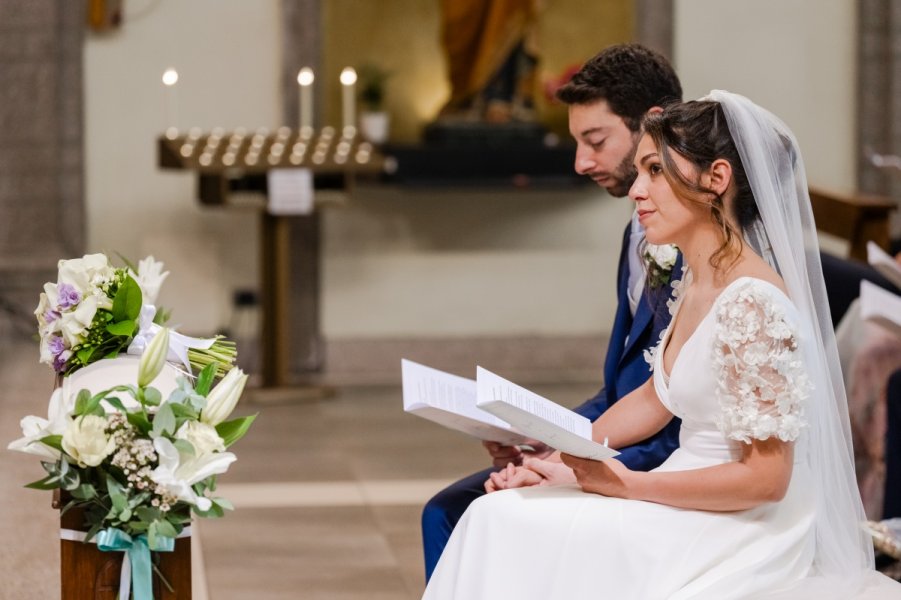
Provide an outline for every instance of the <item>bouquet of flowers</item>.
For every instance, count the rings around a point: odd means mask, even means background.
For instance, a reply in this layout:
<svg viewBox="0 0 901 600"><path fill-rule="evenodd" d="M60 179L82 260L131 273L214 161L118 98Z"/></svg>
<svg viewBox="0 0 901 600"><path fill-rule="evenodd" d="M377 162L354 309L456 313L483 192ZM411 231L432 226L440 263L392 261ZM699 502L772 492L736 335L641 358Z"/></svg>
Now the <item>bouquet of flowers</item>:
<svg viewBox="0 0 901 600"><path fill-rule="evenodd" d="M9 444L8 448L42 457L46 477L25 486L42 490L60 489L66 502L61 513L77 508L84 512L85 542L95 540L100 550L127 550L122 575L124 590L133 585L136 598L151 598L151 551L169 551L193 516L220 517L233 506L225 499L214 495L217 475L225 473L236 456L226 450L246 433L256 416L228 420L245 386L247 375L231 365L236 355L234 344L219 337L207 339L190 338L160 326L166 316L153 305L165 276L163 265L149 256L136 267L114 268L104 254L95 254L59 262L58 282L45 284L36 312L41 343L41 362L50 363L62 379L50 399L47 419L30 415L21 420L23 437ZM141 358L119 355L124 352Z"/></svg>
<svg viewBox="0 0 901 600"><path fill-rule="evenodd" d="M102 358L112 358L124 351L130 354L140 354L165 322L167 315L154 306L161 285L169 273L162 271L163 265L151 256L141 261L137 267L114 268L104 254L91 254L79 259L61 260L58 266L58 279L56 283L46 283L36 311L40 338L41 362L51 364L57 373L67 375ZM235 345L219 336L211 339L192 338L173 332L170 338L169 359L181 362L189 373L192 366L198 369L215 363L217 376L223 376L235 360Z"/></svg>
<svg viewBox="0 0 901 600"><path fill-rule="evenodd" d="M165 399L152 384L166 365L169 331L162 328L149 344L138 362L137 382L119 382L93 395L85 388L66 398L66 385L56 389L51 397L47 419L29 415L21 421L23 437L9 444L9 449L41 456L47 476L26 486L41 490L61 489L69 494L63 513L75 507L83 508L87 530L85 542L97 537L98 548L127 550L136 597L151 584L150 550L172 550L175 539L191 519L191 514L203 517L220 517L233 507L226 499L214 496L217 475L224 473L237 457L226 450L246 433L256 416L229 419L248 377L235 367L213 387L216 365L207 365L192 384L187 377L178 376L176 388Z"/></svg>

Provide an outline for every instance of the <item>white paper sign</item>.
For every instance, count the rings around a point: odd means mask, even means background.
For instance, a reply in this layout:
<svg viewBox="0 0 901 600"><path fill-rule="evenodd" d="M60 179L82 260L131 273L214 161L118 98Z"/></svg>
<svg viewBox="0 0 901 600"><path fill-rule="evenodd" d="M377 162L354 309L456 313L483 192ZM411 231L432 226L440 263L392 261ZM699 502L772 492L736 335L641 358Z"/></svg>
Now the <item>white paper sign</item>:
<svg viewBox="0 0 901 600"><path fill-rule="evenodd" d="M525 443L525 437L510 428L508 424L495 416L476 407L476 381L454 375L407 360L402 359L403 400L405 411L483 440L499 442L509 446Z"/></svg>
<svg viewBox="0 0 901 600"><path fill-rule="evenodd" d="M530 437L541 441L553 448L572 455L593 460L602 460L616 456L618 452L591 440L592 429L591 422L586 418L501 377L479 366L477 372L477 406L495 415Z"/></svg>
<svg viewBox="0 0 901 600"><path fill-rule="evenodd" d="M901 336L901 297L878 286L868 281L862 280L860 288L860 313L863 320L876 323Z"/></svg>
<svg viewBox="0 0 901 600"><path fill-rule="evenodd" d="M901 290L901 266L892 256L881 249L878 245L870 240L867 245L868 262L884 276Z"/></svg>
<svg viewBox="0 0 901 600"><path fill-rule="evenodd" d="M308 169L273 169L268 172L267 180L268 184L268 213L275 215L304 215L313 213L314 201L313 173Z"/></svg>

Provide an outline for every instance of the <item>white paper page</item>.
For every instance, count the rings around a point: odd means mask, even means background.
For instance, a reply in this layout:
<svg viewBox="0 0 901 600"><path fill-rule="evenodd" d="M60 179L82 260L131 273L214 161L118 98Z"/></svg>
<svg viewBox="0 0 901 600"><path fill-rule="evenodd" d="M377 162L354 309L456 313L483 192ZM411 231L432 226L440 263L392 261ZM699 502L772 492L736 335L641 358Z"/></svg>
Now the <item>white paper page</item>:
<svg viewBox="0 0 901 600"><path fill-rule="evenodd" d="M268 212L274 215L304 215L313 213L314 201L314 190L312 172L308 169L273 169L268 172L267 178L269 203Z"/></svg>
<svg viewBox="0 0 901 600"><path fill-rule="evenodd" d="M542 397L483 368L477 367L477 406L499 417L527 435L563 452L587 459L602 460L615 456L620 453L591 440L591 422L585 417Z"/></svg>
<svg viewBox="0 0 901 600"><path fill-rule="evenodd" d="M511 428L505 421L476 407L476 381L454 375L407 360L402 358L403 399L405 411L483 440L499 442L508 445L524 444L527 438Z"/></svg>
<svg viewBox="0 0 901 600"><path fill-rule="evenodd" d="M876 244L870 240L867 245L868 262L884 276L901 290L901 267L895 259Z"/></svg>
<svg viewBox="0 0 901 600"><path fill-rule="evenodd" d="M876 323L901 336L901 297L865 280L861 282L860 295L860 303L861 319Z"/></svg>

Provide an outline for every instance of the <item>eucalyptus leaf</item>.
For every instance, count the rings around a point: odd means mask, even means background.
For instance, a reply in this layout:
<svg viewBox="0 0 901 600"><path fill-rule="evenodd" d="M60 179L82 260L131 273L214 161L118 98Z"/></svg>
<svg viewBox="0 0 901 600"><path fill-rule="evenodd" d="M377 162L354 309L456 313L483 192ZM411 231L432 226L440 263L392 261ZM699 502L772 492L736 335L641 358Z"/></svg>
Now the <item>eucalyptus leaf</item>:
<svg viewBox="0 0 901 600"><path fill-rule="evenodd" d="M166 520L158 520L155 522L158 534L165 537L174 538L178 535L178 532L172 524Z"/></svg>
<svg viewBox="0 0 901 600"><path fill-rule="evenodd" d="M74 416L79 416L85 412L85 409L91 399L91 393L86 389L81 389L78 393L76 397L74 412Z"/></svg>
<svg viewBox="0 0 901 600"><path fill-rule="evenodd" d="M90 483L83 483L76 488L70 491L71 495L78 500L88 501L97 496L97 489Z"/></svg>
<svg viewBox="0 0 901 600"><path fill-rule="evenodd" d="M158 389L154 387L148 387L143 390L144 398L144 405L155 406L159 406L162 400L162 396Z"/></svg>
<svg viewBox="0 0 901 600"><path fill-rule="evenodd" d="M126 508L122 509L119 513L119 519L123 522L127 522L131 519L132 515L132 510L126 506Z"/></svg>
<svg viewBox="0 0 901 600"><path fill-rule="evenodd" d="M121 512L127 505L127 499L124 492L124 488L111 476L107 474L106 481L106 485L115 513Z"/></svg>
<svg viewBox="0 0 901 600"><path fill-rule="evenodd" d="M161 405L154 418L151 436L156 438L166 434L173 435L175 430L175 417L172 411L172 407L167 403Z"/></svg>
<svg viewBox="0 0 901 600"><path fill-rule="evenodd" d="M181 454L186 454L191 456L195 456L196 452L194 447L191 443L186 440L182 439L177 439L173 441L173 444L179 452Z"/></svg>
<svg viewBox="0 0 901 600"><path fill-rule="evenodd" d="M136 428L141 435L147 435L152 429L152 425L144 412L140 410L140 412L129 413L126 415L127 419L132 426Z"/></svg>
<svg viewBox="0 0 901 600"><path fill-rule="evenodd" d="M213 498L213 502L224 509L232 511L234 510L234 505L230 501L226 499L221 497Z"/></svg>
<svg viewBox="0 0 901 600"><path fill-rule="evenodd" d="M140 506L135 509L135 513L141 521L148 523L148 524L160 518L161 512L158 508L147 506Z"/></svg>

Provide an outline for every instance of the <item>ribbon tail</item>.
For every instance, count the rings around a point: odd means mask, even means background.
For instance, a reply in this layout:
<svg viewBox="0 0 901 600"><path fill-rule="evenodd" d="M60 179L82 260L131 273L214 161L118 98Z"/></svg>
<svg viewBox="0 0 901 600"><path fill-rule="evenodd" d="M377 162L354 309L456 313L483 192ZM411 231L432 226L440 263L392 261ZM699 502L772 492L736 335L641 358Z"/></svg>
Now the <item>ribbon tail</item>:
<svg viewBox="0 0 901 600"><path fill-rule="evenodd" d="M197 338L184 335L170 330L170 341L169 346L170 354L174 354L184 365L190 374L191 368L188 356L188 349L195 349L206 350L213 346L216 340L215 338Z"/></svg>
<svg viewBox="0 0 901 600"><path fill-rule="evenodd" d="M130 559L132 571L132 580L135 600L153 600L151 557L151 553L146 538L140 535L127 551L127 557Z"/></svg>
<svg viewBox="0 0 901 600"><path fill-rule="evenodd" d="M123 561L120 574L119 600L130 600L131 582L131 563L128 552L124 552Z"/></svg>

